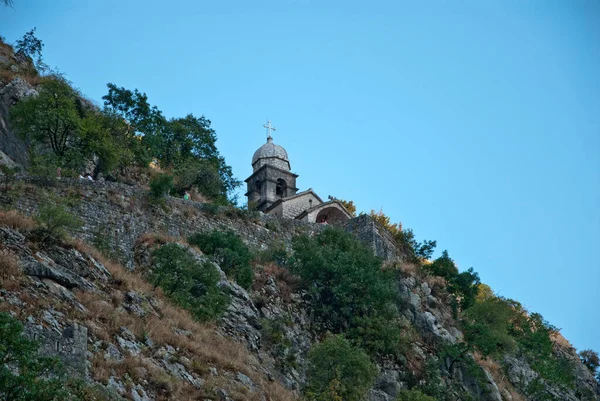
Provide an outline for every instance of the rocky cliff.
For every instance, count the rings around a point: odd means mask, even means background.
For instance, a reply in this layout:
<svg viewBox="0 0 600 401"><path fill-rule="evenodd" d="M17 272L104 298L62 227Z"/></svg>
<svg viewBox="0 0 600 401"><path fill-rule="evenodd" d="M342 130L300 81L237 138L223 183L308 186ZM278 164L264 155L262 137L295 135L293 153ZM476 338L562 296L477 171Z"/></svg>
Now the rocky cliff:
<svg viewBox="0 0 600 401"><path fill-rule="evenodd" d="M122 184L65 180L41 183L31 178L23 177L0 195L2 209L14 209L24 216L35 216L44 202L57 198L84 222L68 242L41 242L27 218L5 213L0 221L0 248L19 266L2 290L0 308L13 314L26 324L26 334L44 340L43 352L60 356L70 368L89 380L99 383L114 395L136 400L163 399L267 399L276 400L297 399L306 383L307 352L322 336L314 328L311 306L293 275L276 265L255 266L254 286L248 292L228 279L217 264L220 276L219 286L231 296L231 304L215 326L195 322L188 314L169 303L159 290L147 284L141 274L150 264L152 250L170 242L186 243L185 238L193 233L215 230L233 230L252 248L258 250L278 246L290 249L292 238L299 234L315 235L323 226L276 219L231 208L219 208L169 197L163 205L149 204L146 189ZM539 376L520 355L507 355L502 364L470 353L458 358L449 351L462 342L463 334L453 314L443 282L434 277L421 275L416 267L407 262L385 229L364 215L349 222L344 228L356 235L395 268L395 285L401 300L400 314L409 343L403 357L398 360L383 358L378 359L378 378L369 393L369 400L394 401L401 390L419 383L439 386L447 399L504 400L537 400L527 394L529 387ZM554 351L569 359L575 367L576 381L572 388L546 385L545 394L557 400L600 400L598 383L567 342L557 337ZM200 261L215 262L191 247L192 255ZM116 262L109 262L88 244L94 245Z"/></svg>

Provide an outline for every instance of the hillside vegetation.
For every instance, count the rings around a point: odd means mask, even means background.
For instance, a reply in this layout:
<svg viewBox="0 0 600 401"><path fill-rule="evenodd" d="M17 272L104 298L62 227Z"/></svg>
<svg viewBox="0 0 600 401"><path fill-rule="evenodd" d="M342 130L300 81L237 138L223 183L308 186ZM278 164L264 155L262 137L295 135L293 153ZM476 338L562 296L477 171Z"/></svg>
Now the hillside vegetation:
<svg viewBox="0 0 600 401"><path fill-rule="evenodd" d="M63 77L43 64L43 44L31 30L15 47L0 43L0 116L5 122L0 139L1 154L23 163L3 163L0 179L0 400L308 400L318 401L599 400L598 354L589 349L578 353L543 316L525 309L519 302L496 295L471 268L461 272L447 250L434 259L435 241L417 242L413 231L394 223L381 211L355 217L350 225L330 226L278 219L233 205L233 191L239 184L216 147L217 136L205 116L166 119L142 92L109 84L102 108L88 100ZM359 236L356 226L366 227L397 255L383 261ZM81 173L89 173L94 180L78 179ZM185 192L192 193L191 200L180 199Z"/></svg>

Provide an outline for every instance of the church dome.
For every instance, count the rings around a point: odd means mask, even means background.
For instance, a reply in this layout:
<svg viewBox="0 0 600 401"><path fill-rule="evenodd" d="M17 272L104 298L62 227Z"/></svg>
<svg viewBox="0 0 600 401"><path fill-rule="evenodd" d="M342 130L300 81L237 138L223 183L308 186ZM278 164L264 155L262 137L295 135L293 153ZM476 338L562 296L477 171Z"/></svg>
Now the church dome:
<svg viewBox="0 0 600 401"><path fill-rule="evenodd" d="M282 147L273 143L273 139L269 136L266 143L259 148L254 154L252 160L252 165L255 171L266 164L288 171L290 170L290 164L286 150Z"/></svg>

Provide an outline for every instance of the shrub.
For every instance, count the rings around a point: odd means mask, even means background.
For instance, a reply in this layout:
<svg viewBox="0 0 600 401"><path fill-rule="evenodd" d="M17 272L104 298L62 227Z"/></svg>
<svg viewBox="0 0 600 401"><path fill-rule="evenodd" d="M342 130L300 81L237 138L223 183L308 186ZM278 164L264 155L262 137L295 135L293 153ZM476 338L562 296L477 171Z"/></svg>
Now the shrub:
<svg viewBox="0 0 600 401"><path fill-rule="evenodd" d="M217 264L221 267L228 277L233 277L239 285L246 289L251 287L253 279L253 272L250 263L252 257L250 251L240 238L232 231L224 232L215 230L209 233L198 233L189 237L188 242L199 247L205 253L212 256Z"/></svg>
<svg viewBox="0 0 600 401"><path fill-rule="evenodd" d="M433 275L441 277L445 279L447 283L447 291L454 296L453 306L456 315L458 305L464 310L474 304L478 293L480 281L478 274L471 268L464 272L460 273L454 262L449 256L448 252L445 250L440 257L430 264L425 264L423 267L425 271Z"/></svg>
<svg viewBox="0 0 600 401"><path fill-rule="evenodd" d="M10 290L14 290L19 288L19 279L22 273L18 265L18 259L16 255L12 252L6 249L0 249L0 287Z"/></svg>
<svg viewBox="0 0 600 401"><path fill-rule="evenodd" d="M36 218L36 220L41 227L44 234L45 234L44 239L48 237L64 238L67 234L67 230L74 230L79 228L82 224L80 219L70 213L61 205L47 204L41 208Z"/></svg>
<svg viewBox="0 0 600 401"><path fill-rule="evenodd" d="M291 262L292 271L300 276L304 287L310 296L316 319L322 329L340 333L348 329L348 337L354 342L363 346L374 354L381 353L393 354L398 344L400 331L394 323L396 294L393 285L393 272L382 270L381 260L351 235L339 229L327 228L316 237L300 236L295 238L293 243L294 255Z"/></svg>
<svg viewBox="0 0 600 401"><path fill-rule="evenodd" d="M3 178L3 183L4 191L7 191L9 186L10 185L14 182L14 178L17 170L13 168L9 168L8 166L4 165L0 165L0 173L2 174Z"/></svg>
<svg viewBox="0 0 600 401"><path fill-rule="evenodd" d="M150 195L154 200L158 200L163 199L166 195L170 193L173 188L173 176L166 174L160 174L150 179Z"/></svg>
<svg viewBox="0 0 600 401"><path fill-rule="evenodd" d="M414 389L410 390L401 390L399 395L397 399L397 401L435 401L435 399L434 398L424 394L421 391Z"/></svg>
<svg viewBox="0 0 600 401"><path fill-rule="evenodd" d="M74 383L68 382L59 362L54 359L43 357L38 354L38 344L25 338L22 334L23 328L21 323L6 313L0 313L0 360L2 364L0 368L0 399L4 400L25 401L35 401L74 400L78 398L69 391L74 389Z"/></svg>
<svg viewBox="0 0 600 401"><path fill-rule="evenodd" d="M600 365L600 359L597 352L589 349L579 352L579 356L582 362L585 366L589 368L592 373L596 372L596 370Z"/></svg>
<svg viewBox="0 0 600 401"><path fill-rule="evenodd" d="M465 340L471 345L481 352L485 356L498 356L505 353L513 352L516 347L516 342L509 334L509 322L513 312L511 306L501 298L492 297L477 303L465 312L465 319L463 322L463 328L465 335Z"/></svg>
<svg viewBox="0 0 600 401"><path fill-rule="evenodd" d="M309 352L308 359L308 384L306 392L308 400L321 401L356 401L363 400L368 390L373 385L377 372L376 368L365 352L358 348L354 347L341 335L327 337L324 341L313 346Z"/></svg>
<svg viewBox="0 0 600 401"><path fill-rule="evenodd" d="M230 300L228 296L222 292L218 286L219 274L216 268L210 262L200 263L185 249L179 245L171 243L163 246L153 252L152 270L149 276L149 281L156 287L161 287L166 295L179 305L188 310L199 320L209 320L220 316L226 309Z"/></svg>

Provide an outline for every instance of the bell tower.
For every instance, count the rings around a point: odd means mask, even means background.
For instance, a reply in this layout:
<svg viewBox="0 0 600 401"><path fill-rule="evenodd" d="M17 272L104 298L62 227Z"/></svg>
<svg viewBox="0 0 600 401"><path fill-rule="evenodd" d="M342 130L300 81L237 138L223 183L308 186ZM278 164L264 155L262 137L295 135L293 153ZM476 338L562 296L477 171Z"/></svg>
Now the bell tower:
<svg viewBox="0 0 600 401"><path fill-rule="evenodd" d="M273 143L271 132L276 130L269 120L264 126L267 130L267 141L254 154L252 160L253 174L244 181L247 183L247 191L245 195L248 197L248 205L253 204L257 210L263 211L277 201L295 195L298 189L296 186L296 180L298 176L290 171L290 164L286 150L282 147Z"/></svg>

